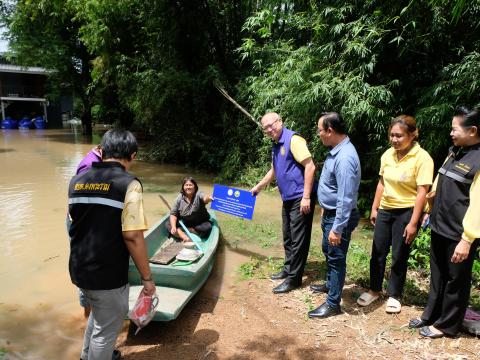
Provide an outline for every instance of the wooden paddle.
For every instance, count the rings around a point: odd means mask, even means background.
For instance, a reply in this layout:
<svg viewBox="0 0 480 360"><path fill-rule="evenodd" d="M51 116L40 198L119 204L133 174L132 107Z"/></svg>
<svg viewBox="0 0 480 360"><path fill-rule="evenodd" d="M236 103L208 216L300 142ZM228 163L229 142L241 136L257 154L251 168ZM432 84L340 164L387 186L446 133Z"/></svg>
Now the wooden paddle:
<svg viewBox="0 0 480 360"><path fill-rule="evenodd" d="M178 220L183 230L186 234L195 244L199 251L203 253L203 251L201 245L201 239L198 235L194 234L192 234L184 224L182 220ZM169 210L171 210L171 207L167 200L165 199L163 195L159 194L158 195L159 197Z"/></svg>
<svg viewBox="0 0 480 360"><path fill-rule="evenodd" d="M169 210L171 211L171 207L167 200L162 196L164 195L158 194L159 197Z"/></svg>

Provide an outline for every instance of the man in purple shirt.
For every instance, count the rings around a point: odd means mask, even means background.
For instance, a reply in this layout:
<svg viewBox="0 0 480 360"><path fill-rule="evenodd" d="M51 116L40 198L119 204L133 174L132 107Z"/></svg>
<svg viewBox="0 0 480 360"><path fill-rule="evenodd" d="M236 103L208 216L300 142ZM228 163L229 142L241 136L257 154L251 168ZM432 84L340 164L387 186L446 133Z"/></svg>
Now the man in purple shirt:
<svg viewBox="0 0 480 360"><path fill-rule="evenodd" d="M98 145L90 151L82 160L78 165L77 168L76 175L80 174L87 171L88 170L92 167L92 163L98 162L102 162L102 157L100 145Z"/></svg>
<svg viewBox="0 0 480 360"><path fill-rule="evenodd" d="M314 185L314 178L315 166L305 140L295 132L285 127L278 113L271 112L264 115L261 121L263 133L272 140L272 165L270 169L261 181L251 189L252 194L256 195L272 181L276 180L282 199L282 222L283 242L285 253L284 265L281 271L271 276L271 280L285 280L271 291L276 294L285 293L300 287L302 281L302 277L308 254L315 201L313 196L311 196Z"/></svg>

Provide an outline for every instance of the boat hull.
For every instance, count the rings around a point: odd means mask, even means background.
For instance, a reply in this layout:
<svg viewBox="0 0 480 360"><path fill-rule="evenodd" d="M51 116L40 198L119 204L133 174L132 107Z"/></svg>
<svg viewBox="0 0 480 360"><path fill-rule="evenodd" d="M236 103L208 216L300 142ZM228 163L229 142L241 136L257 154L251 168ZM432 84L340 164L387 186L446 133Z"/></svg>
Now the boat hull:
<svg viewBox="0 0 480 360"><path fill-rule="evenodd" d="M159 298L159 304L153 321L169 321L175 319L188 302L203 285L208 278L212 270L215 259L215 253L218 245L219 237L219 230L215 214L211 211L212 230L209 237L206 239L199 240L204 254L199 260L191 264L183 266L175 266L171 264L166 265L154 264L150 263L151 272L157 288L157 294ZM166 221L168 221L169 215L166 215L149 230L145 235L145 239L147 246L148 257L153 256L156 252L167 239L169 234L165 226ZM130 295L129 308L132 308L142 288L140 276L132 260L130 258L129 271Z"/></svg>

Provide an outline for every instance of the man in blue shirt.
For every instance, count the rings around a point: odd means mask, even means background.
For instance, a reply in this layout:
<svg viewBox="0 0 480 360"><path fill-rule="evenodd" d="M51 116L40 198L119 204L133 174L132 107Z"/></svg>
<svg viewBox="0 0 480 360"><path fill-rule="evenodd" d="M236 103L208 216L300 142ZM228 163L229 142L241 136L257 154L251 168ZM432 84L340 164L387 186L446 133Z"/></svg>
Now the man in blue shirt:
<svg viewBox="0 0 480 360"><path fill-rule="evenodd" d="M315 292L322 292L329 293L326 302L314 310L309 312L308 316L312 318L324 318L342 313L340 307L341 295L344 283L346 271L346 257L352 232L359 223L359 213L357 207L358 190L361 176L361 171L359 158L355 148L346 133L346 126L342 117L336 112L322 114L318 122L318 134L323 144L330 149L323 166L317 192L319 203L323 209L323 214L321 227L323 232L322 249L327 261L327 283L320 285L311 285L311 289Z"/></svg>

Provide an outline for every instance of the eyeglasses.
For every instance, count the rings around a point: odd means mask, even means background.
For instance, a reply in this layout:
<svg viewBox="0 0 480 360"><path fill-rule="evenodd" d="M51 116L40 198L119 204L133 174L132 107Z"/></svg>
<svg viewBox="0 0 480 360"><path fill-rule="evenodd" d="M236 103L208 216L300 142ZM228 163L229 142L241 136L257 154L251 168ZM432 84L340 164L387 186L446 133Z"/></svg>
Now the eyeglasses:
<svg viewBox="0 0 480 360"><path fill-rule="evenodd" d="M321 128L317 128L317 133L319 136L322 132L323 131L327 131L325 129Z"/></svg>
<svg viewBox="0 0 480 360"><path fill-rule="evenodd" d="M265 132L269 131L269 130L273 129L273 125L279 121L279 119L277 119L275 120L269 124L265 126L262 126L262 131Z"/></svg>

